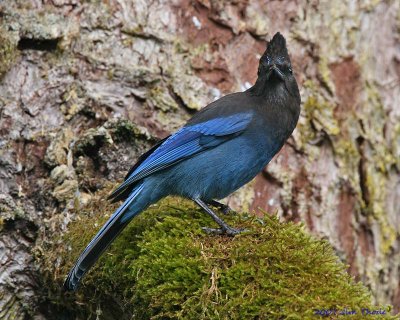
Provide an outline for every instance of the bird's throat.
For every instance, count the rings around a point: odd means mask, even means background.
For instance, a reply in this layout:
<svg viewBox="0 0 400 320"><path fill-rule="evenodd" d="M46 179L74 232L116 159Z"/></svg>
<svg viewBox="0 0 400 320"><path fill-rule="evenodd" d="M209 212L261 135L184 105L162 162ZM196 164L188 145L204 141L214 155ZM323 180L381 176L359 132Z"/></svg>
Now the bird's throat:
<svg viewBox="0 0 400 320"><path fill-rule="evenodd" d="M253 87L250 88L249 91L252 94L258 96L263 96L267 95L268 89L268 79L266 75L264 76L260 76L258 77L256 82Z"/></svg>
<svg viewBox="0 0 400 320"><path fill-rule="evenodd" d="M249 90L253 95L266 97L272 93L272 92L277 93L282 92L280 91L284 88L285 84L282 80L277 77L273 75L269 78L266 76L259 76L256 82L253 87L252 86Z"/></svg>

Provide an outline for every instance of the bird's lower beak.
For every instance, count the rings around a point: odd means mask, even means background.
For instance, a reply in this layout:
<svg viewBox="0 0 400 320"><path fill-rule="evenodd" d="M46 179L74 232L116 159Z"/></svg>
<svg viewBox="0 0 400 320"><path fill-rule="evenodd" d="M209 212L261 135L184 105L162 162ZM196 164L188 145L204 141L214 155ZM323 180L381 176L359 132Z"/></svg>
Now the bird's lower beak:
<svg viewBox="0 0 400 320"><path fill-rule="evenodd" d="M273 75L277 76L280 80L284 81L284 74L282 72L276 65L272 65L269 69L267 75L267 79L268 79Z"/></svg>

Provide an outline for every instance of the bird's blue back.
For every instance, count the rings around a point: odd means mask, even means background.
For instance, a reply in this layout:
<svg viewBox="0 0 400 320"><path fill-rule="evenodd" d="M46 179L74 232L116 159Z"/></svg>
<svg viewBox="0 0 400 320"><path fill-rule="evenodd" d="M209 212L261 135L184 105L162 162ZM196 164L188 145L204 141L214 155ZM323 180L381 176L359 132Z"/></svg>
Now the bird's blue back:
<svg viewBox="0 0 400 320"><path fill-rule="evenodd" d="M243 133L252 121L253 113L250 109L245 112L241 112L226 116L215 118L199 123L185 126L167 139L152 153L129 175L121 186L116 189L115 193L121 192L136 182L150 175L174 165L197 154L216 147L221 144Z"/></svg>

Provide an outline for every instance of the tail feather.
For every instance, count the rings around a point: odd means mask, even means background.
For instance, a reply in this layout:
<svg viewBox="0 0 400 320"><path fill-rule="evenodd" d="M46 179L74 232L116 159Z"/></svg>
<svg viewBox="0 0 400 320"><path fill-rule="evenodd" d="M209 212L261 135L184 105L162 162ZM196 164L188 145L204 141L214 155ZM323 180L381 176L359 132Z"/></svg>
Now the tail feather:
<svg viewBox="0 0 400 320"><path fill-rule="evenodd" d="M135 189L126 200L113 214L100 230L90 242L81 254L76 263L69 273L67 278L64 283L64 289L70 291L70 290L75 291L76 290L81 279L85 274L93 265L114 240L126 226L134 216L141 212L143 208L139 205L134 211L127 211L131 204L144 188L143 183Z"/></svg>

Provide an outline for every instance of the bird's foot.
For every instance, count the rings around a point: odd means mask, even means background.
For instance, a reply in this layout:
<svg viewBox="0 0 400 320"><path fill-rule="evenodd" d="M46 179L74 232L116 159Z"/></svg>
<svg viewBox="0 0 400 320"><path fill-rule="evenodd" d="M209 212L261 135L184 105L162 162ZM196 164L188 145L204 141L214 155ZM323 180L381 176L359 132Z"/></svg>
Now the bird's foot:
<svg viewBox="0 0 400 320"><path fill-rule="evenodd" d="M234 236L246 231L248 230L244 229L236 229L231 227L223 228L216 228L202 227L202 230L208 234L221 235L223 235Z"/></svg>

